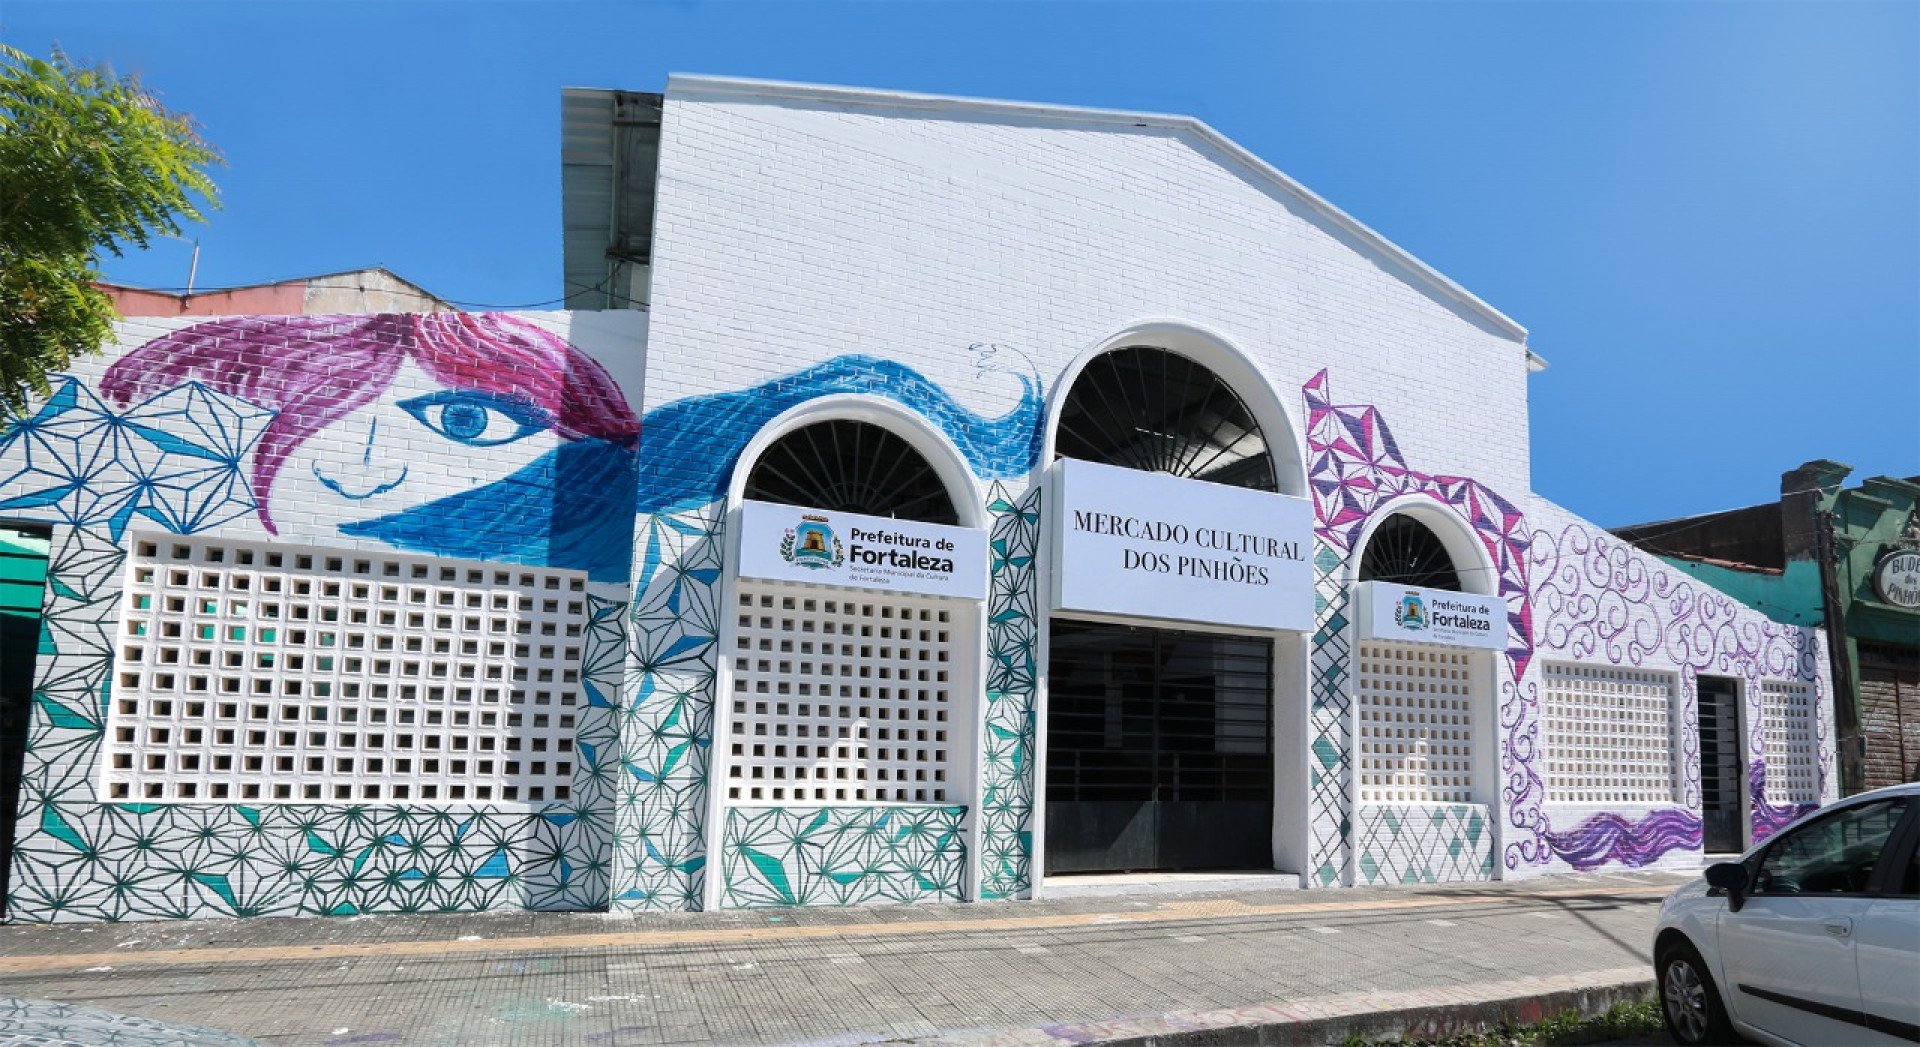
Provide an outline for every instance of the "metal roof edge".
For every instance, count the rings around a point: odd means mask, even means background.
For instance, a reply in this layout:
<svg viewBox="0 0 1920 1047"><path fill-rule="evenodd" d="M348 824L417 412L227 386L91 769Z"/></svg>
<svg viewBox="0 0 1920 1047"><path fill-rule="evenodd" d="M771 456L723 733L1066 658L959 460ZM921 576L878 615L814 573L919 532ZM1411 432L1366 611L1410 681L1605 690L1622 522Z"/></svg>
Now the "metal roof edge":
<svg viewBox="0 0 1920 1047"><path fill-rule="evenodd" d="M979 98L712 75L669 73L666 91L668 97L695 97L712 100L763 101L780 100L932 111L960 110L1006 117L1078 122L1085 124L1164 128L1194 135L1260 177L1295 198L1340 229L1378 249L1430 287L1464 306L1523 344L1529 331L1488 303L1201 120L1191 116Z"/></svg>

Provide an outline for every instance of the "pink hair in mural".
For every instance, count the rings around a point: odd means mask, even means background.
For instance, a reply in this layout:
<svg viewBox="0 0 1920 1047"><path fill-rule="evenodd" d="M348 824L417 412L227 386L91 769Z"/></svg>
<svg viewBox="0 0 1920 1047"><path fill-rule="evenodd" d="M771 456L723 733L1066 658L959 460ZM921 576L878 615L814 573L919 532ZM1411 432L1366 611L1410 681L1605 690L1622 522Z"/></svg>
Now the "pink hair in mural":
<svg viewBox="0 0 1920 1047"><path fill-rule="evenodd" d="M623 507L631 530L633 473L640 423L609 373L563 339L526 321L502 314L434 313L351 316L238 317L195 324L145 344L113 364L99 385L102 394L124 406L192 381L276 412L255 449L250 476L262 525L279 534L270 503L272 487L293 454L312 437L383 397L409 361L442 389L396 405L441 438L476 449L494 448L540 432L559 438L558 451L491 485L389 516L341 525L340 532L443 555L578 567L603 575L622 557L609 539L590 537L588 525L611 523ZM360 492L324 475L319 479L340 497L361 502L394 489L401 481ZM404 452L382 455L404 474ZM374 462L375 436L368 433L366 458ZM475 462L499 456L477 449Z"/></svg>
<svg viewBox="0 0 1920 1047"><path fill-rule="evenodd" d="M375 399L390 384L403 361L410 359L447 388L484 392L522 400L546 413L558 435L573 441L590 436L628 447L635 446L641 426L617 387L601 366L555 335L517 318L499 314L434 313L357 316L242 317L201 323L150 342L114 363L100 384L101 392L122 406L192 380L277 412L262 437L253 463L252 478L265 528L276 533L266 496L286 456L311 436Z"/></svg>

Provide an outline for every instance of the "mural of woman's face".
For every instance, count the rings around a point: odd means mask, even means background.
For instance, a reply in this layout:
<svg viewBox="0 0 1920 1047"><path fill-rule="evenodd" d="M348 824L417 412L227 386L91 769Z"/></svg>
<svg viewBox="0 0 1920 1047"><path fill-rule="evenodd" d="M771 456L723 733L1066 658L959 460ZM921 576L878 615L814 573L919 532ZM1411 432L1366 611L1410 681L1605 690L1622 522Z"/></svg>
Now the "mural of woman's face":
<svg viewBox="0 0 1920 1047"><path fill-rule="evenodd" d="M551 417L531 401L483 391L439 387L417 364L407 360L378 398L303 441L289 456L274 481L271 496L275 522L283 535L337 540L343 526L388 516L446 497L495 484L557 449L563 440L551 429Z"/></svg>

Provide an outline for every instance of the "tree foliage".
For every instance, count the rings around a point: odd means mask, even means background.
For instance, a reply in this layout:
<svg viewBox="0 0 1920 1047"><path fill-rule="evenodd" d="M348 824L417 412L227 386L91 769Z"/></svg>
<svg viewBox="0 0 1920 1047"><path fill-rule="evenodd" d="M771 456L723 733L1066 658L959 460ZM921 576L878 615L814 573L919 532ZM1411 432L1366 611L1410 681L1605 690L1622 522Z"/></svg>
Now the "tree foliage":
<svg viewBox="0 0 1920 1047"><path fill-rule="evenodd" d="M0 44L0 409L21 411L28 391L48 394L47 374L65 369L73 357L96 351L110 336L115 315L109 298L95 286L102 254L120 254L124 245L146 248L153 237L179 234L182 220L202 220L201 203L217 207L216 188L205 170L221 160L188 116L168 111L136 80L104 68L75 66L63 53L44 61Z"/></svg>

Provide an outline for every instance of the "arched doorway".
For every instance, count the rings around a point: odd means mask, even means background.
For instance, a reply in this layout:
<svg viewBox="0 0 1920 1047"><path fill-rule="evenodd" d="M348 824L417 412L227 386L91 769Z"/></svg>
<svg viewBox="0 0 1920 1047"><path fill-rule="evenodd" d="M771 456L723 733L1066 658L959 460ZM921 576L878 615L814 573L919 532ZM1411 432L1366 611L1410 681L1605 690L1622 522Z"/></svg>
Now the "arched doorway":
<svg viewBox="0 0 1920 1047"><path fill-rule="evenodd" d="M1044 867L1047 875L1087 872L1272 869L1274 862L1275 757L1273 748L1275 644L1270 632L1216 630L1182 621L1143 621L1137 611L1120 621L1096 614L1056 612L1049 622L1045 767ZM1057 457L1264 492L1281 490L1273 450L1256 413L1236 388L1194 357L1159 346L1134 344L1108 350L1087 361L1074 378L1057 410L1053 442Z"/></svg>

